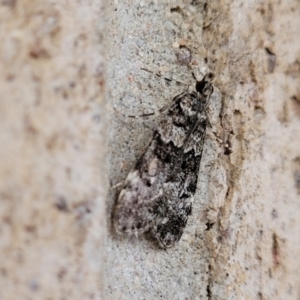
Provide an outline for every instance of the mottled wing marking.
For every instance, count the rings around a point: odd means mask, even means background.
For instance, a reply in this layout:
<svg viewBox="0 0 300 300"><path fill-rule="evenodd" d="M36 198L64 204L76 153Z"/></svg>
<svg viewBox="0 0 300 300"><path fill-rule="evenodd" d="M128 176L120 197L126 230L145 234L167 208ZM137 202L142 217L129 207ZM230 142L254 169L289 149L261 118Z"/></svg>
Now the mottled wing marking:
<svg viewBox="0 0 300 300"><path fill-rule="evenodd" d="M181 237L192 209L193 196L196 190L198 175L205 137L207 120L206 115L206 107L213 87L205 78L196 84L196 91L191 93L185 92L175 97L170 107L162 113L161 120L157 129L154 133L151 143L142 157L137 163L133 171L128 174L124 186L119 195L114 211L114 227L119 234L133 234L137 236L148 231L156 239L159 246L165 249L173 246Z"/></svg>

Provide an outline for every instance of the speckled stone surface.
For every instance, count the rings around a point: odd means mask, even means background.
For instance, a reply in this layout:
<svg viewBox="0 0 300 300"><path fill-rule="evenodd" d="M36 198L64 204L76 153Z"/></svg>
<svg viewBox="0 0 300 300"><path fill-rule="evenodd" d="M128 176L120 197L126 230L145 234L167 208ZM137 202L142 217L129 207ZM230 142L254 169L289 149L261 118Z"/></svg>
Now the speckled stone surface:
<svg viewBox="0 0 300 300"><path fill-rule="evenodd" d="M193 211L181 240L175 247L166 251L159 250L145 238L124 238L116 236L110 225L110 215L117 190L112 190L107 202L108 239L107 243L105 299L298 299L300 294L300 243L300 207L299 179L300 175L300 92L299 87L300 69L299 65L300 45L299 35L300 21L300 3L295 0L286 2L226 1L110 1L109 22L110 49L108 63L108 111L110 115L110 136L109 157L111 186L122 181L145 149L156 125L158 111L170 102L172 98L183 90L182 86L166 82L140 69L144 67L189 84L194 82L191 69L199 76L209 70L214 72L216 92L213 96L209 110L211 125L205 146ZM231 145L232 153L227 155L220 140ZM154 111L156 115L147 118L138 116Z"/></svg>
<svg viewBox="0 0 300 300"><path fill-rule="evenodd" d="M104 87L104 54L101 39L104 30L103 13L100 1L9 1L0 1L0 146L0 300L19 299L101 299L102 287L103 251L105 237L104 206L107 188L105 176L105 104L103 95Z"/></svg>
<svg viewBox="0 0 300 300"><path fill-rule="evenodd" d="M108 1L105 12L100 1L32 1L2 0L0 6L0 300L23 299L275 299L299 299L300 273L300 149L300 39L300 5L298 0L274 2L212 0L208 1ZM112 186L122 181L145 149L157 123L159 110L169 104L172 98L186 87L164 81L142 70L142 66L191 85L195 83L190 69L198 76L210 70L215 74L215 91L208 111L210 122L192 215L179 244L167 251L159 250L145 238L124 238L116 236L111 227L111 210L118 189L108 189L107 176ZM224 153L223 141L231 145L232 154ZM106 79L107 85L105 106L104 91ZM153 112L151 117L138 117Z"/></svg>

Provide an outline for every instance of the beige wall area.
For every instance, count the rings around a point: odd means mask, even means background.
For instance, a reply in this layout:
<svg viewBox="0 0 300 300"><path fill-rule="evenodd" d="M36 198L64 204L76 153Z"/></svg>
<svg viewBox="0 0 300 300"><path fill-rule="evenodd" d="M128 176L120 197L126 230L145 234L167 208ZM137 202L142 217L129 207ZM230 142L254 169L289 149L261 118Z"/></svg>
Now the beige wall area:
<svg viewBox="0 0 300 300"><path fill-rule="evenodd" d="M104 230L105 226L103 218L106 193L104 165L105 155L105 143L104 62L101 38L103 23L101 1L9 1L0 2L0 193L0 299L99 299L101 293L103 261Z"/></svg>

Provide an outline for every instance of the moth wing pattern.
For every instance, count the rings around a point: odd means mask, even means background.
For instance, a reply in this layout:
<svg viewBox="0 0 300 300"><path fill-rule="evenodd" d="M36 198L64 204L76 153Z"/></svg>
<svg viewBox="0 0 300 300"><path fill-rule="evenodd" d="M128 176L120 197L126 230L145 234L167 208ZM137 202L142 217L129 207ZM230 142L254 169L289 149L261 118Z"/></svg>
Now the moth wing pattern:
<svg viewBox="0 0 300 300"><path fill-rule="evenodd" d="M152 140L150 145L141 159L132 171L130 171L125 181L124 186L119 195L117 203L114 212L114 227L118 234L131 234L138 236L149 230L152 227L157 215L157 207L159 204L163 193L162 186L159 182L155 180L156 171L159 163L153 154L156 144L155 140ZM151 160L150 164L146 163Z"/></svg>
<svg viewBox="0 0 300 300"><path fill-rule="evenodd" d="M191 93L185 92L175 97L168 109L163 112L158 126L153 135L150 145L133 170L127 176L124 186L119 195L115 206L113 219L115 230L121 234L130 234L138 236L148 231L161 247L165 249L174 246L180 239L187 222L188 217L191 213L193 199L196 189L199 170L205 137L207 120L205 112L208 96L202 92L208 85L201 83L201 90L197 88L197 82L196 91Z"/></svg>
<svg viewBox="0 0 300 300"><path fill-rule="evenodd" d="M164 202L168 204L165 206L164 217L161 221L153 230L153 234L157 240L161 248L168 248L172 247L180 240L187 222L188 218L192 211L192 205L197 185L198 176L205 138L206 128L206 121L204 118L202 121L197 123L194 130L191 134L183 150L181 167L181 171L177 175L174 181L178 184L170 183L166 183L164 187L164 193L165 197Z"/></svg>

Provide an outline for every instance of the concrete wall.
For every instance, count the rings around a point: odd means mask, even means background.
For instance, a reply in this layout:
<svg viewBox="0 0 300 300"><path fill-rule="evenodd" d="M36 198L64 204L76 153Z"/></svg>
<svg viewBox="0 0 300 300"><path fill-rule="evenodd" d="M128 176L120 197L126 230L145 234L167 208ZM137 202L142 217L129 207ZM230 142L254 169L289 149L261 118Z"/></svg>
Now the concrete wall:
<svg viewBox="0 0 300 300"><path fill-rule="evenodd" d="M181 240L175 247L167 251L159 250L143 237L129 239L117 237L111 229L108 239L106 299L299 299L300 295L300 238L299 184L300 172L300 96L299 82L300 76L299 1L276 2L272 1L142 1L112 2L110 8L111 15L110 32L111 41L108 70L109 86L108 100L112 117L110 139L111 185L121 182L143 152L157 124L159 109L170 103L173 97L183 91L184 87L161 80L139 68L144 67L194 86L191 70L199 75L210 70L215 74L214 84L216 88L209 107L209 116L212 126L208 130L193 211ZM227 156L221 140L232 145L232 153ZM113 190L108 201L108 211L116 197ZM129 118L150 112L156 112L156 116Z"/></svg>
<svg viewBox="0 0 300 300"><path fill-rule="evenodd" d="M105 156L105 106L103 94L104 90L103 25L103 10L101 1L9 1L0 1L0 178L0 299L100 299L102 287L103 251L105 224L103 216L106 191L104 162Z"/></svg>
<svg viewBox="0 0 300 300"><path fill-rule="evenodd" d="M32 1L2 0L0 4L0 266L0 299L287 299L300 299L300 206L300 39L300 3L296 0L282 2L266 1L106 1L106 9L101 1ZM199 77L209 70L215 74L214 91L208 113L211 125L208 129L193 211L181 240L174 248L162 251L144 237L138 239L117 237L111 227L111 211L118 189L108 188L123 180L143 152L157 124L160 109L170 103L173 97L184 90L182 86L166 82L141 70L142 66L191 85L195 83L191 71ZM232 154L226 153L225 143L231 144ZM138 117L149 112L156 113L149 117Z"/></svg>

